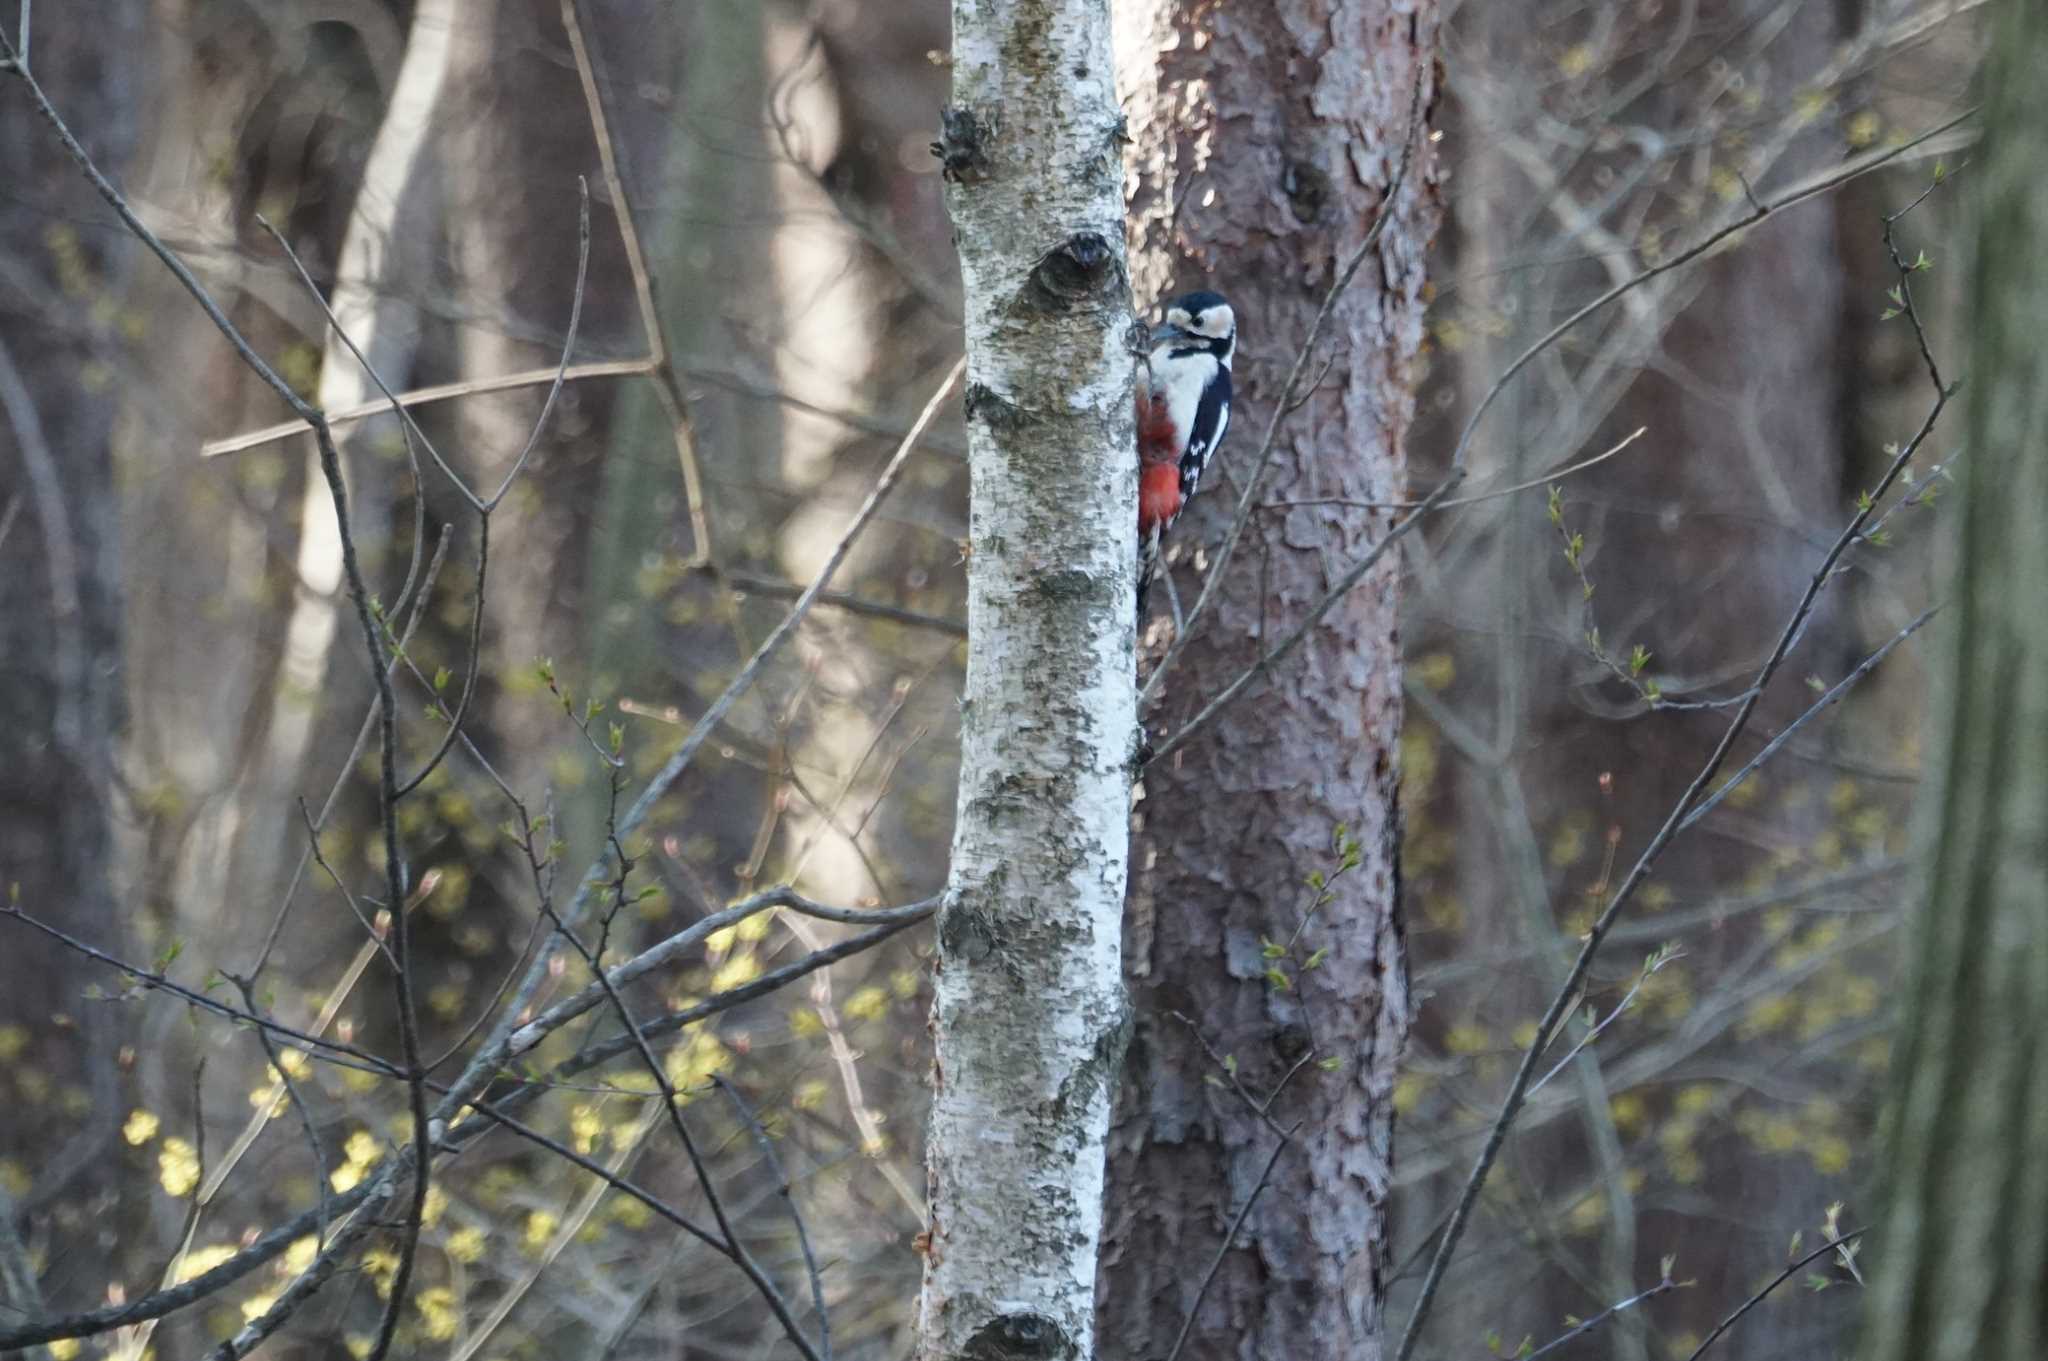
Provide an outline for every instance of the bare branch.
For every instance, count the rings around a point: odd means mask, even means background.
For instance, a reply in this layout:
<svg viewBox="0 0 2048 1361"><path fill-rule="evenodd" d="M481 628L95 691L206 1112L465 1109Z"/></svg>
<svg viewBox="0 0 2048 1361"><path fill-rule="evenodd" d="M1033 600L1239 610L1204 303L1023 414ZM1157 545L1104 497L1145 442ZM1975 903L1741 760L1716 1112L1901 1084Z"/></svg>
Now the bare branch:
<svg viewBox="0 0 2048 1361"><path fill-rule="evenodd" d="M1664 850L1683 828L1688 814L1698 805L1753 716L1763 692L1803 633L1820 593L1833 578L1840 558L1859 537L1875 510L1935 426L1955 388L1941 389L1917 433L1897 455L1826 553L1736 713L1704 765L1689 784L1587 934L1572 967L1541 1018L1470 1175L1464 1185L1422 1285L1395 1361L1408 1361L1478 1195L1527 1094L1539 1056L1585 978L1608 931L1641 886Z"/></svg>
<svg viewBox="0 0 2048 1361"><path fill-rule="evenodd" d="M1717 1324L1688 1357L1686 1361L1697 1361L1724 1334L1786 1281L1810 1263L1860 1238L1867 1231L1860 1228L1833 1238L1793 1262Z"/></svg>

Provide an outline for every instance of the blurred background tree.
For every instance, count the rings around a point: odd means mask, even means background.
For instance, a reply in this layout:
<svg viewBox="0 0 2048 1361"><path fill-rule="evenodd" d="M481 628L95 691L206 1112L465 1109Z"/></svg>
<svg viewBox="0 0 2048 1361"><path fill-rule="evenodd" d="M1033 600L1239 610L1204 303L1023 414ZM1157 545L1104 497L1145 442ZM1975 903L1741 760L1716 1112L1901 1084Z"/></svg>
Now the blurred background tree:
<svg viewBox="0 0 2048 1361"><path fill-rule="evenodd" d="M2009 5L1994 20L1984 79L1986 146L1972 185L1978 209L1967 310L1974 347L1966 406L1968 448L1954 533L1953 621L1932 702L1935 761L1928 792L1935 837L1907 933L1909 958L1894 1086L1886 1103L1880 1152L1886 1197L1873 1232L1879 1265L1864 1316L1864 1353L1874 1358L2014 1358L2036 1354L2048 1339L2048 1233L2040 1220L2039 1132L2048 1098L2048 1054L2038 1040L2048 1015L2048 857L2041 838L2048 811L2048 679L2039 611L2026 604L2048 580L2048 539L2040 513L2048 501L2048 359L2038 341L2039 318L2048 306L2048 265L2032 247L2048 229L2048 194L2030 151L2048 134L2048 94L2030 57L2048 44L2048 16L2037 6Z"/></svg>

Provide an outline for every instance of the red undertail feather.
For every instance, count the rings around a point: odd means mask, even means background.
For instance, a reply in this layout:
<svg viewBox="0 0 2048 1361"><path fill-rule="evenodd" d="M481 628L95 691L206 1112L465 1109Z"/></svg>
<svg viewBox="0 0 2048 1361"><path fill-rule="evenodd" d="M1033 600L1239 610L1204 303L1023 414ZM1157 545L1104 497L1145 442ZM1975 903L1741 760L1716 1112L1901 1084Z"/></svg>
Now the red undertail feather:
<svg viewBox="0 0 2048 1361"><path fill-rule="evenodd" d="M1141 541L1148 537L1156 526L1170 525L1182 509L1181 479L1178 468L1171 464L1147 462L1141 465L1138 516L1138 527Z"/></svg>
<svg viewBox="0 0 2048 1361"><path fill-rule="evenodd" d="M1142 388L1137 393L1137 415L1140 474L1138 524L1141 540L1149 536L1156 526L1170 525L1182 508L1181 479L1178 467L1182 442L1176 432L1165 402Z"/></svg>

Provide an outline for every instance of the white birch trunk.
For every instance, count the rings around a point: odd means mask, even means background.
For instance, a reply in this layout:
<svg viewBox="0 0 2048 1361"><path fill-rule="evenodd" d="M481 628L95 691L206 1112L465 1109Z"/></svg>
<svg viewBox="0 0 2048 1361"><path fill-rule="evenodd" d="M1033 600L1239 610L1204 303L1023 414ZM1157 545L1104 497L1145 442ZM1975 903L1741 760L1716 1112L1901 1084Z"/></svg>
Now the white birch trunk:
<svg viewBox="0 0 2048 1361"><path fill-rule="evenodd" d="M448 67L456 0L423 0L416 8L405 51L344 235L330 307L342 330L395 391L404 388L419 339L419 309L407 296L406 280L422 278L428 225L418 214L434 195L421 192L418 171ZM305 701L325 682L341 609L342 547L333 502L309 440L296 568L307 589L297 595L287 628L282 680L271 723L269 778L277 789L296 789L305 782L302 769L320 711ZM342 409L375 398L379 390L339 334L326 328L316 403L326 410ZM380 437L397 437L396 417L382 415L347 432L351 449L370 449ZM350 504L359 504L351 479Z"/></svg>
<svg viewBox="0 0 2048 1361"><path fill-rule="evenodd" d="M923 1361L1085 1358L1093 1355L1093 1285L1101 1224L1105 1128L1124 1037L1120 937L1135 704L1132 644L1136 501L1129 284L1124 261L1119 113L1115 100L1108 0L955 0L953 104L944 113L942 144L965 291L971 474L970 649L963 702L962 761L949 902L941 918L934 1017L936 1090L929 1132L929 1249L918 1317Z"/></svg>

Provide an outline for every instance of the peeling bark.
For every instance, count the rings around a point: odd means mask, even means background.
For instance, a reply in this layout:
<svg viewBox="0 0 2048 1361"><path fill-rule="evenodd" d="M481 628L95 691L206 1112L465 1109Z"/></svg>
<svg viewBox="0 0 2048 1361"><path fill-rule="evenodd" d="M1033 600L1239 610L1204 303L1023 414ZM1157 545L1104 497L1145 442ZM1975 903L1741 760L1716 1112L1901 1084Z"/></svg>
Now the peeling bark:
<svg viewBox="0 0 2048 1361"><path fill-rule="evenodd" d="M1382 1354L1394 1073L1411 1014L1397 901L1399 684L1396 562L1390 557L1327 616L1298 654L1206 733L1146 775L1127 928L1127 966L1136 1024L1111 1143L1109 1217L1098 1296L1105 1354L1168 1356L1227 1228L1258 1186L1279 1137L1234 1089L1202 1043L1233 1059L1236 1079L1260 1099L1280 1088L1270 1114L1281 1129L1297 1126L1203 1297L1181 1356L1372 1358ZM1119 36L1138 172L1133 188L1133 269L1142 299L1208 286L1228 295L1240 323L1236 440L1222 451L1227 473L1240 481L1286 374L1336 273L1383 210L1397 214L1333 313L1323 348L1335 363L1282 431L1258 499L1332 498L1398 502L1406 494L1400 441L1412 415L1413 362L1422 338L1424 257L1441 212L1425 144L1396 203L1387 205L1417 79L1434 82L1435 5L1288 0L1254 9L1154 0L1127 7ZM1209 616L1166 682L1152 730L1168 734L1259 658L1394 521L1320 505L1253 518ZM1234 499L1213 491L1175 531L1183 551L1219 540ZM1312 872L1329 883L1291 958L1269 959L1263 942L1288 942L1313 899ZM1357 863L1339 876L1338 826ZM1196 574L1183 572L1181 598L1191 600Z"/></svg>
<svg viewBox="0 0 2048 1361"><path fill-rule="evenodd" d="M1132 647L1135 473L1129 290L1123 249L1120 140L1106 0L963 0L954 10L953 101L943 118L940 146L963 272L968 368L966 396L972 488L968 584L971 643L962 708L962 758L949 899L939 925L927 1269L918 1311L921 1358L1079 1358L1093 1356L1093 1282L1101 1217L1103 1140L1123 1037L1119 934L1128 852L1125 824L1136 713Z"/></svg>

